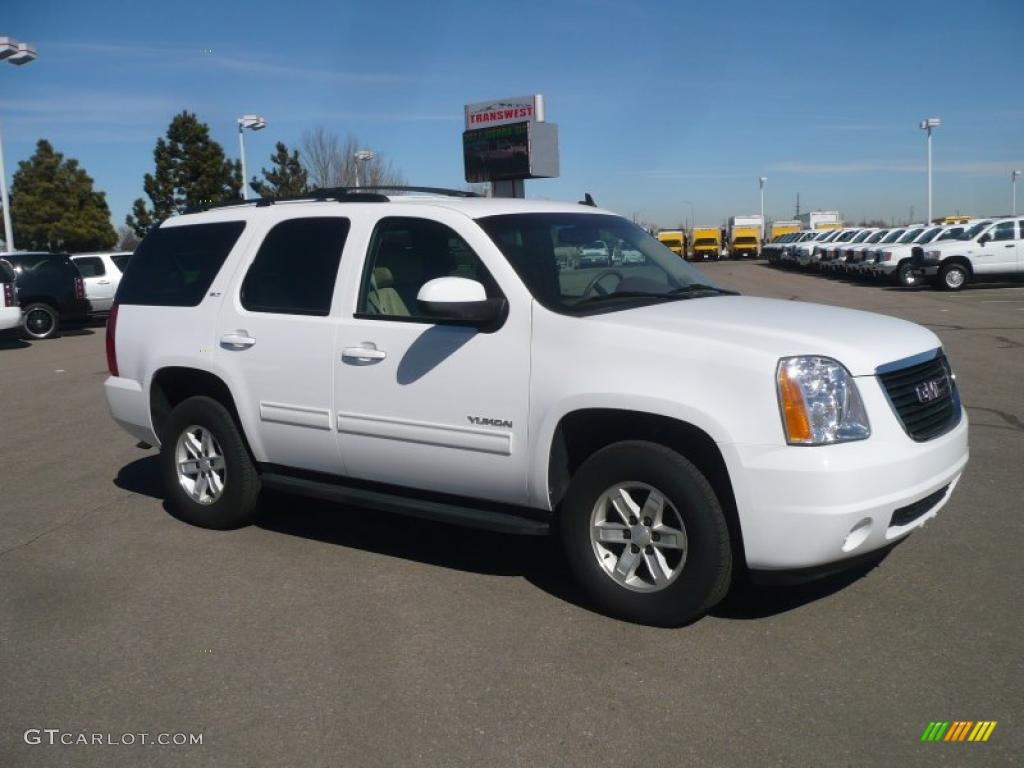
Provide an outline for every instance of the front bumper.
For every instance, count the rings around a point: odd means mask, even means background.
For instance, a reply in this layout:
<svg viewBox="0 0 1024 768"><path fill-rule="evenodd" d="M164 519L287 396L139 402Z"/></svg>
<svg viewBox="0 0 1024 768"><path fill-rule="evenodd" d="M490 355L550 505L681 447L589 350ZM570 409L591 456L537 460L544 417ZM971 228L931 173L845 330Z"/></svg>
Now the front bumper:
<svg viewBox="0 0 1024 768"><path fill-rule="evenodd" d="M836 445L815 447L730 445L721 446L727 458L734 485L748 568L765 571L817 568L831 564L843 567L843 562L889 546L931 520L950 497L969 459L967 415L965 411L955 429L930 441L916 443L903 433L898 423L885 425L866 440ZM915 510L912 519L894 519L895 512L905 516L907 508Z"/></svg>

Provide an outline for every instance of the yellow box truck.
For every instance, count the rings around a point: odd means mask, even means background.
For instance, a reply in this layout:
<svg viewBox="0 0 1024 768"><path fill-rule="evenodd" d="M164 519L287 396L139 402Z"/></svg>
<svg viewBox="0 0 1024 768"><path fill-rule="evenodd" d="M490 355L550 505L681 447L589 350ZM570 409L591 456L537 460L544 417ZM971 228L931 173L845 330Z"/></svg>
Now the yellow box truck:
<svg viewBox="0 0 1024 768"><path fill-rule="evenodd" d="M676 254L684 258L687 256L687 240L686 233L682 230L660 230L657 234L657 239Z"/></svg>
<svg viewBox="0 0 1024 768"><path fill-rule="evenodd" d="M712 259L716 260L720 258L722 245L720 228L716 227L694 227L692 234L692 250L694 258L701 260Z"/></svg>
<svg viewBox="0 0 1024 768"><path fill-rule="evenodd" d="M773 242L778 238L784 235L794 233L800 231L801 227L801 222L797 220L772 221L768 242Z"/></svg>
<svg viewBox="0 0 1024 768"><path fill-rule="evenodd" d="M759 256L763 234L763 222L761 216L757 215L733 216L728 221L728 248L730 257L734 259Z"/></svg>

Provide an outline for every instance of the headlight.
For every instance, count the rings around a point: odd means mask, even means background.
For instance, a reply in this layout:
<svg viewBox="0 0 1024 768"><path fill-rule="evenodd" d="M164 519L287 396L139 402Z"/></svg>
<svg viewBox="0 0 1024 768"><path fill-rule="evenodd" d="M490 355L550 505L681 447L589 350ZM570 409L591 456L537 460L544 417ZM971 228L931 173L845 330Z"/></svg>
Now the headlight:
<svg viewBox="0 0 1024 768"><path fill-rule="evenodd" d="M801 356L780 359L777 370L777 390L784 430L788 444L794 445L820 445L864 439L870 436L870 427L865 409L854 379L842 364L830 358L818 356Z"/></svg>
<svg viewBox="0 0 1024 768"><path fill-rule="evenodd" d="M938 250L930 250L926 252L926 256L933 258L939 258L942 253Z"/></svg>
<svg viewBox="0 0 1024 768"><path fill-rule="evenodd" d="M892 256L892 252L887 251L882 253L880 257L880 261L887 262L891 260Z"/></svg>

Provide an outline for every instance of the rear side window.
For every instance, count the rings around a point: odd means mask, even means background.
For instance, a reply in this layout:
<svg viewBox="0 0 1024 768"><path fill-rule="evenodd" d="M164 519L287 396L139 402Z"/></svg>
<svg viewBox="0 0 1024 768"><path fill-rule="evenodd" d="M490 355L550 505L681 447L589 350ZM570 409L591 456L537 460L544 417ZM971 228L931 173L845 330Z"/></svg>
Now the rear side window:
<svg viewBox="0 0 1024 768"><path fill-rule="evenodd" d="M98 257L82 257L73 260L83 278L99 277L105 275L105 268L102 260Z"/></svg>
<svg viewBox="0 0 1024 768"><path fill-rule="evenodd" d="M329 314L339 263L350 226L349 219L333 217L299 218L282 222L273 227L265 238L242 283L241 302L245 309L256 312L324 316Z"/></svg>
<svg viewBox="0 0 1024 768"><path fill-rule="evenodd" d="M131 258L132 254L114 254L110 258L122 273L124 272Z"/></svg>
<svg viewBox="0 0 1024 768"><path fill-rule="evenodd" d="M0 257L0 283L11 283L15 282L16 276L14 269L9 263L9 262Z"/></svg>
<svg viewBox="0 0 1024 768"><path fill-rule="evenodd" d="M117 294L117 303L160 306L197 306L209 288L227 256L244 229L246 223L238 221L159 228L149 232L132 257L130 269L121 281Z"/></svg>

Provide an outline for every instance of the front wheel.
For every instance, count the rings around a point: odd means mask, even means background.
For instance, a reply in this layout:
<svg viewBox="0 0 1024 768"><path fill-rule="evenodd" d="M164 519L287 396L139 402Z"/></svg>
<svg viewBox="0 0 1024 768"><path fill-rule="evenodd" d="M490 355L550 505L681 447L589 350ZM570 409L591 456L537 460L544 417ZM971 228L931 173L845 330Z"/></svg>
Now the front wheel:
<svg viewBox="0 0 1024 768"><path fill-rule="evenodd" d="M956 264L947 264L942 267L939 273L939 284L944 290L953 291L957 291L963 288L968 281L968 275L967 271L962 265Z"/></svg>
<svg viewBox="0 0 1024 768"><path fill-rule="evenodd" d="M912 263L908 261L904 261L897 266L896 279L898 284L904 287L916 287L919 283L919 279L917 274L913 267Z"/></svg>
<svg viewBox="0 0 1024 768"><path fill-rule="evenodd" d="M183 521L201 527L223 530L241 527L253 522L260 486L259 476L240 431L230 412L218 401L206 396L196 396L185 399L171 411L161 437L160 467L164 482L169 512Z"/></svg>
<svg viewBox="0 0 1024 768"><path fill-rule="evenodd" d="M559 529L564 551L574 575L599 610L629 621L659 626L679 626L698 619L725 596L731 579L732 561L728 529L719 501L705 477L685 458L665 446L639 441L616 443L595 453L581 466L573 478L561 508Z"/></svg>

